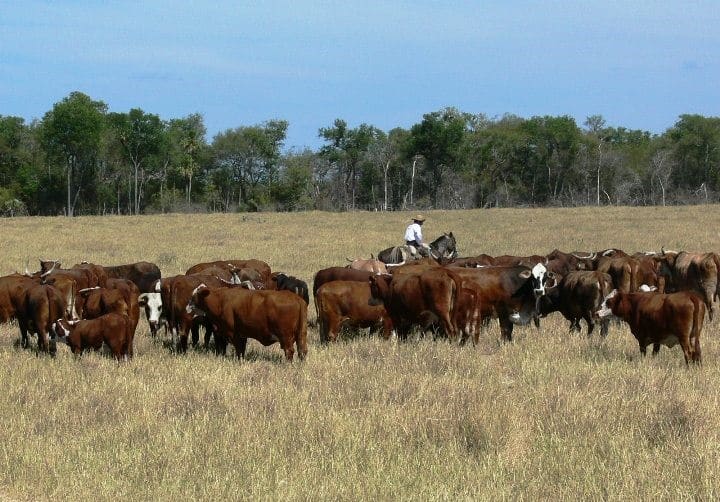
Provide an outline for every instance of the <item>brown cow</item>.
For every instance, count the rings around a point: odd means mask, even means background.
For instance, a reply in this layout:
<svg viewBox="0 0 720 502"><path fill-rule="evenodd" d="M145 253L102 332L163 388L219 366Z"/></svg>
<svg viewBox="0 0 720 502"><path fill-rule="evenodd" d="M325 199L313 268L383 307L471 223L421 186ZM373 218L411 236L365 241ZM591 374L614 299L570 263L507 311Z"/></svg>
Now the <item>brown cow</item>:
<svg viewBox="0 0 720 502"><path fill-rule="evenodd" d="M313 295L315 295L317 291L324 283L337 280L347 281L366 282L371 275L373 275L371 272L356 270L345 267L330 267L319 271L315 274L313 284Z"/></svg>
<svg viewBox="0 0 720 502"><path fill-rule="evenodd" d="M710 321L713 319L714 310L713 301L718 291L720 260L715 253L704 253L674 252L668 251L655 258L659 265L658 274L666 278L666 289L674 291L695 291L703 298Z"/></svg>
<svg viewBox="0 0 720 502"><path fill-rule="evenodd" d="M287 291L250 291L240 288L208 288L205 284L201 284L194 290L190 299L187 303L186 311L195 315L207 317L217 328L219 337L229 341L234 345L237 358L244 358L247 338L253 338L267 346L279 341L287 360L292 361L296 345L299 358L304 359L307 353L307 305L296 295Z"/></svg>
<svg viewBox="0 0 720 502"><path fill-rule="evenodd" d="M212 262L200 263L191 267L186 271L186 275L196 274L200 272L204 269L212 266L216 266L226 268L229 270L237 270L245 268L253 269L260 273L262 277L262 282L267 285L269 283L271 274L271 268L266 262L255 259L250 259L246 260L220 260Z"/></svg>
<svg viewBox="0 0 720 502"><path fill-rule="evenodd" d="M606 273L595 271L571 271L558 282L557 287L549 288L538 304L539 313L543 318L552 312L560 312L570 323L570 331L581 331L580 320L584 319L588 327L588 336L592 334L595 326L595 313L600 307L605 298L613 288L611 277ZM601 334L604 337L608 335L609 319L602 319L601 324Z"/></svg>
<svg viewBox="0 0 720 502"><path fill-rule="evenodd" d="M107 345L116 360L127 360L129 356L129 349L130 341L127 335L129 329L127 325L130 321L128 316L116 313L108 313L94 319L72 320L68 321L60 319L54 323L54 330L60 342L68 344L72 352L77 355L88 349L100 350L103 344Z"/></svg>
<svg viewBox="0 0 720 502"><path fill-rule="evenodd" d="M321 342L335 341L343 324L347 324L355 328L371 328L371 332L380 323L383 327L383 335L386 340L390 337L392 329L392 323L383 305L372 306L368 303L371 297L370 286L368 282L345 281L331 281L322 285L315 294L315 302L318 313L318 320Z"/></svg>
<svg viewBox="0 0 720 502"><path fill-rule="evenodd" d="M388 275L370 275L369 280L371 295L370 305L384 305L391 319L399 338L406 339L413 325L418 325L425 331L432 325L439 322L446 336L453 340L457 337L456 317L454 307L458 291L462 284L453 271L444 267L433 267L416 274L408 273Z"/></svg>
<svg viewBox="0 0 720 502"><path fill-rule="evenodd" d="M598 317L617 316L629 324L631 331L638 341L641 353L645 356L648 345L653 344L653 356L658 353L662 344L671 347L679 343L682 348L686 364L690 362L701 362L700 338L706 309L702 299L695 293L689 291L667 294L653 292L647 293L624 293L613 289L596 313Z"/></svg>
<svg viewBox="0 0 720 502"><path fill-rule="evenodd" d="M208 347L211 334L213 333L213 326L207 319L196 318L186 310L187 304L196 288L201 284L212 287L220 288L230 286L214 276L205 276L198 274L180 275L160 279L160 293L162 301L162 310L172 337L173 345L177 351L183 353L187 351L188 345L188 337L192 332L192 345L196 346L199 340L199 329L201 325L205 327L205 347ZM226 341L215 338L215 352L224 352Z"/></svg>
<svg viewBox="0 0 720 502"><path fill-rule="evenodd" d="M54 286L47 284L32 284L27 286L18 299L16 315L21 332L25 337L21 342L23 347L28 347L27 332L38 334L38 350L55 354L55 344L49 343L54 319L65 318L65 304L61 294Z"/></svg>
<svg viewBox="0 0 720 502"><path fill-rule="evenodd" d="M25 293L28 288L37 284L37 280L22 274L11 274L11 275L0 277L0 323L4 323L18 318L18 312L24 308ZM21 338L21 344L23 348L27 348L28 342L27 328L23 324L19 323Z"/></svg>
<svg viewBox="0 0 720 502"><path fill-rule="evenodd" d="M108 277L106 270L102 266L94 264L87 262L83 262L75 265L70 270L75 270L80 269L89 271L94 277L93 281L100 287L106 287L106 284Z"/></svg>
<svg viewBox="0 0 720 502"><path fill-rule="evenodd" d="M150 262L142 261L129 264L113 266L107 266L103 267L109 279L126 279L132 281L138 288L141 293L156 293L155 288L155 284L161 277L161 273L159 267L155 264Z"/></svg>

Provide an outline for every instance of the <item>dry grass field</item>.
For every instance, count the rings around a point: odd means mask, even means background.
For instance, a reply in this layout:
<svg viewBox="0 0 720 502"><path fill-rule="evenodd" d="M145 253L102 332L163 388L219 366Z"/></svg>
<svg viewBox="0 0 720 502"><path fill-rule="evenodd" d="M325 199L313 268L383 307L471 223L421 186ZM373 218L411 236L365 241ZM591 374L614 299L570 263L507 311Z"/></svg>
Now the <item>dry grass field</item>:
<svg viewBox="0 0 720 502"><path fill-rule="evenodd" d="M0 325L0 498L41 500L352 500L641 499L645 500L712 499L720 498L720 321L707 322L702 339L704 365L686 369L680 348L663 349L657 358L641 358L635 340L625 327L612 325L608 339L567 334L567 322L555 313L540 328L516 327L514 343L500 343L496 323L482 334L479 346L458 347L447 342L423 339L400 343L361 335L324 348L312 328L307 361L286 364L277 345L266 348L251 340L243 363L193 349L185 356L172 355L164 343L151 341L144 318L139 325L134 360L126 365L93 353L76 360L62 345L55 360L16 348L17 326ZM1 220L0 274L23 269L27 259L35 270L39 258L60 258L67 267L84 260L110 265L146 260L157 263L165 276L180 273L196 262L225 258L259 258L310 283L315 270L345 263L345 257L365 257L401 240L409 213L366 213L334 214L315 212L300 214L168 215L136 217L22 218ZM671 249L720 251L720 206L703 207L430 211L423 231L430 239L452 229L462 254L524 254L619 247L628 251Z"/></svg>

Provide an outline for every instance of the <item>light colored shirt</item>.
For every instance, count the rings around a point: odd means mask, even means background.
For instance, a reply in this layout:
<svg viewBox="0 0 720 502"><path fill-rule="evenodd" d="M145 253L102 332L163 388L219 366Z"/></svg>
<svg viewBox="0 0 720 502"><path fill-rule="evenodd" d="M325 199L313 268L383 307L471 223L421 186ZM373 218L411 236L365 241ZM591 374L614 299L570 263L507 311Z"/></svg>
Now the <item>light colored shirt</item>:
<svg viewBox="0 0 720 502"><path fill-rule="evenodd" d="M405 241L411 241L415 240L420 244L424 243L423 242L421 226L417 223L411 223L407 228L405 232Z"/></svg>

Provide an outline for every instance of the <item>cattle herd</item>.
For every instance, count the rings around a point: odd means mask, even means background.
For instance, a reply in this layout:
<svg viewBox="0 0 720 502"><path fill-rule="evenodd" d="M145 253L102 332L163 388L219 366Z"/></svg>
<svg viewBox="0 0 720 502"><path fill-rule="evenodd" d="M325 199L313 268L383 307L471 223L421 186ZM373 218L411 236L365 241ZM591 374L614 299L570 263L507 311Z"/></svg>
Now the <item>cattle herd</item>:
<svg viewBox="0 0 720 502"><path fill-rule="evenodd" d="M585 320L589 336L599 322L602 337L607 335L610 318L626 320L643 354L651 343L655 355L662 346L681 345L686 363L701 361L700 337L706 313L712 319L720 284L720 258L714 253L665 252L628 254L616 248L590 253L553 251L547 255L422 258L395 266L376 260L352 260L351 265L325 268L315 274L312 288L321 343L336 341L342 327L380 329L384 338L406 339L414 328L463 344L469 339L476 344L482 329L492 317L498 319L502 338L510 342L514 325L533 322L540 328L540 319L557 311L570 322L570 331L581 331L580 320ZM21 347L31 347L29 335L37 337L37 352L57 353L57 342L66 343L74 354L104 346L119 360L131 358L141 307L145 312L152 338L158 336L161 329L172 338L172 348L180 353L199 343L201 327L206 348L213 337L216 354L225 354L229 342L239 358L244 356L248 337L268 346L278 341L288 360L306 357L309 295L306 283L287 274L272 271L266 262L256 259L218 261L196 264L181 275L163 278L157 265L145 262L109 267L86 262L63 269L59 261L41 261L39 272L0 276L0 323L17 319Z"/></svg>

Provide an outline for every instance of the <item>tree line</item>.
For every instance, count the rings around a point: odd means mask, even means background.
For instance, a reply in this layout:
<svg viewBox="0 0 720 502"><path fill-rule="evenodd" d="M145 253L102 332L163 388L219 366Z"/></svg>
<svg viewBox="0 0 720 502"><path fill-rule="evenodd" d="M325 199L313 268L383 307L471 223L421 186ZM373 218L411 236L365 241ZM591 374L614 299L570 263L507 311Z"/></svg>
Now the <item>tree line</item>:
<svg viewBox="0 0 720 502"><path fill-rule="evenodd" d="M202 114L166 119L138 108L125 112L109 112L107 104L75 91L54 105L42 118L28 123L21 117L0 115L0 215L139 214L153 212L344 210L383 210L528 206L656 205L718 202L720 193L720 118L685 113L662 134L607 125L602 115L589 116L580 127L571 116L534 116L528 119L509 114L494 118L449 108L425 114L421 122L407 129L399 127L386 132L366 123L353 128L340 118L317 132L324 144L317 150L288 151L283 148L289 122L280 119L228 129L215 135L209 142Z"/></svg>

